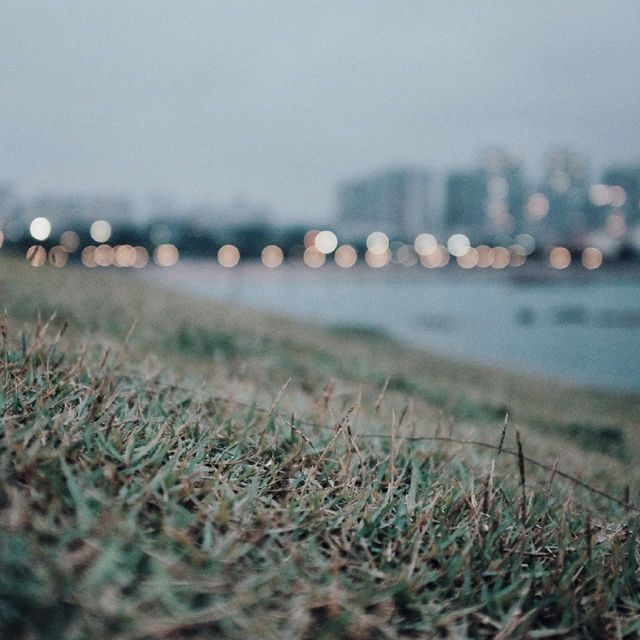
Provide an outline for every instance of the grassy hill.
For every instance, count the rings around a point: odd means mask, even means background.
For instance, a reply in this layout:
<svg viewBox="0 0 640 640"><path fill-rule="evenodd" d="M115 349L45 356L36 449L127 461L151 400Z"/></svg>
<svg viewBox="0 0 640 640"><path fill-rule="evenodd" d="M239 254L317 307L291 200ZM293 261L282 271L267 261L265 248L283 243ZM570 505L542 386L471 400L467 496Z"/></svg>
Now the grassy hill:
<svg viewBox="0 0 640 640"><path fill-rule="evenodd" d="M630 637L640 632L637 509L619 503L636 502L639 456L637 398L577 390L492 369L455 363L398 344L384 335L357 327L323 328L163 291L145 280L120 272L37 269L3 255L0 260L0 293L3 308L0 362L0 638L201 638ZM585 483L610 494L618 503L584 487Z"/></svg>

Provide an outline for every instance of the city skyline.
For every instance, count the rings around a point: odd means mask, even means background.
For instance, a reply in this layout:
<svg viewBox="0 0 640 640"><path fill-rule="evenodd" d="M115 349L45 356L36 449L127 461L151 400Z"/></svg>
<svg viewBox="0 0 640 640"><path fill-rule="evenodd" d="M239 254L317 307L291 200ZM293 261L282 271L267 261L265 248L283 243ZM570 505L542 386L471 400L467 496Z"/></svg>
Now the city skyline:
<svg viewBox="0 0 640 640"><path fill-rule="evenodd" d="M447 265L451 254L465 268L491 265L492 247L510 255L509 262L518 267L535 249L549 251L550 264L563 269L571 263L571 252L582 250L584 264L601 264L602 258L628 260L637 258L640 247L640 165L614 165L604 170L601 183L590 178L588 158L563 148L547 157L543 179L535 184L524 172L520 160L496 148L479 153L475 165L445 174L443 206L435 207L431 174L417 167L395 167L336 184L339 206L329 229L320 223L278 225L267 209L246 201L172 209L162 202L143 219L127 197L98 195L80 197L46 196L23 200L0 184L0 240L27 249L27 257L41 264L47 255L45 247L32 244L34 240L49 243L49 260L58 266L66 264L68 255L84 245L83 254L93 251L92 240L105 246L100 251L114 252L106 243L113 241L117 250L128 252L123 261L129 266L136 242L147 260L154 246L154 260L166 267L176 263L179 252L209 257L218 251L218 261L237 263L241 256L261 257L265 265L288 258L300 259L302 249L309 266L322 266L325 254L335 253L336 263L354 264L360 248L369 266L382 267L392 259L406 266L414 266L419 253L429 267ZM429 256L437 246L436 263Z"/></svg>
<svg viewBox="0 0 640 640"><path fill-rule="evenodd" d="M181 203L168 195L162 198L150 197L142 207L127 193L66 193L42 192L30 197L17 191L10 182L0 180L0 227L10 221L44 216L60 223L105 218L116 224L143 224L151 219L190 219L200 228L222 228L226 226L260 224L284 227L321 225L333 227L348 238L362 237L375 230L383 231L392 237L407 238L426 230L433 232L461 232L477 237L509 234L517 230L532 233L548 242L575 240L575 235L605 227L605 213L616 213L623 225L616 236L621 236L636 228L640 219L640 163L626 165L618 162L606 167L598 174L590 170L590 159L570 149L558 148L546 156L542 178L536 178L527 173L522 159L494 146L478 152L474 162L450 171L433 172L420 165L406 163L346 177L333 186L336 204L330 219L282 220L277 212L255 199L237 198L226 202L200 201Z"/></svg>
<svg viewBox="0 0 640 640"><path fill-rule="evenodd" d="M541 175L544 152L558 143L590 156L597 175L608 165L639 162L640 123L636 116L635 88L640 82L640 44L634 31L640 9L636 2L618 2L614 12L607 3L575 1L511 6L506 12L503 3L371 3L365 8L332 5L252 2L237 6L217 4L139 3L5 3L0 10L0 79L9 89L0 107L0 174L30 196L38 192L128 192L139 202L146 195L170 193L180 201L230 201L239 196L255 198L277 211L281 222L331 221L335 207L334 185L345 177L407 162L445 171L471 164L478 148L497 145L536 160L524 166L530 174Z"/></svg>

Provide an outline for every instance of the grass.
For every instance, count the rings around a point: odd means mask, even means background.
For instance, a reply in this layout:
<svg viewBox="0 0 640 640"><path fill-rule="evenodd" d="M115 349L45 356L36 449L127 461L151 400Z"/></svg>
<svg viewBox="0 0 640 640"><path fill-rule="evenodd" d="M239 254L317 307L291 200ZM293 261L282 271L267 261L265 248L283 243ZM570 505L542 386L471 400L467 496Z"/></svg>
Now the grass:
<svg viewBox="0 0 640 640"><path fill-rule="evenodd" d="M353 327L325 329L167 293L123 274L35 269L3 257L0 290L5 308L0 337L0 638L203 638L634 637L640 633L638 514L561 477L565 471L627 502L637 490L636 399L567 389L489 369L467 367L402 347L388 338ZM495 448L461 445L453 440L479 440ZM530 455L545 462L547 469L526 461ZM504 433L504 411L511 414Z"/></svg>

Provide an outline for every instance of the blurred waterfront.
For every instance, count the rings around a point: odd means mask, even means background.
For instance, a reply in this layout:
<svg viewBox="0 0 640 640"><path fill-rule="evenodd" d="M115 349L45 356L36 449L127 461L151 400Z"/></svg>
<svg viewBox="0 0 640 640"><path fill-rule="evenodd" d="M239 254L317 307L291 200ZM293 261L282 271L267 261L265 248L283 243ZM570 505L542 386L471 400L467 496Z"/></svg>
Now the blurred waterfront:
<svg viewBox="0 0 640 640"><path fill-rule="evenodd" d="M328 267L319 271L289 264L273 271L252 263L226 270L212 261L183 261L170 270L149 270L144 275L175 289L214 299L231 301L253 309L267 310L332 325L378 328L408 343L454 358L554 378L568 384L626 392L640 393L640 283L636 269L605 269L587 273L576 270L559 272L536 264L516 271L410 270L395 268L374 271L365 267L346 270Z"/></svg>

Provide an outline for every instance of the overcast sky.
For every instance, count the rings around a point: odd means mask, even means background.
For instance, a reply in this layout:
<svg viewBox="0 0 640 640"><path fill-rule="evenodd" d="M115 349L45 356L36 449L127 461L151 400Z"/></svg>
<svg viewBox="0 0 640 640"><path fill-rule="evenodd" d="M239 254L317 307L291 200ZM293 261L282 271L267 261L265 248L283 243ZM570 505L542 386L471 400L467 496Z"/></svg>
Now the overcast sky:
<svg viewBox="0 0 640 640"><path fill-rule="evenodd" d="M129 0L28 2L1 0L0 11L0 180L10 180L21 193L109 191L128 192L139 198L152 193L175 194L181 202L224 201L239 196L266 203L288 220L326 219L333 214L336 183L343 178L397 163L418 163L434 168L471 164L482 146L500 145L519 153L532 173L549 147L566 144L590 155L595 169L614 161L640 161L640 0L518 1L299 1L159 2Z"/></svg>

